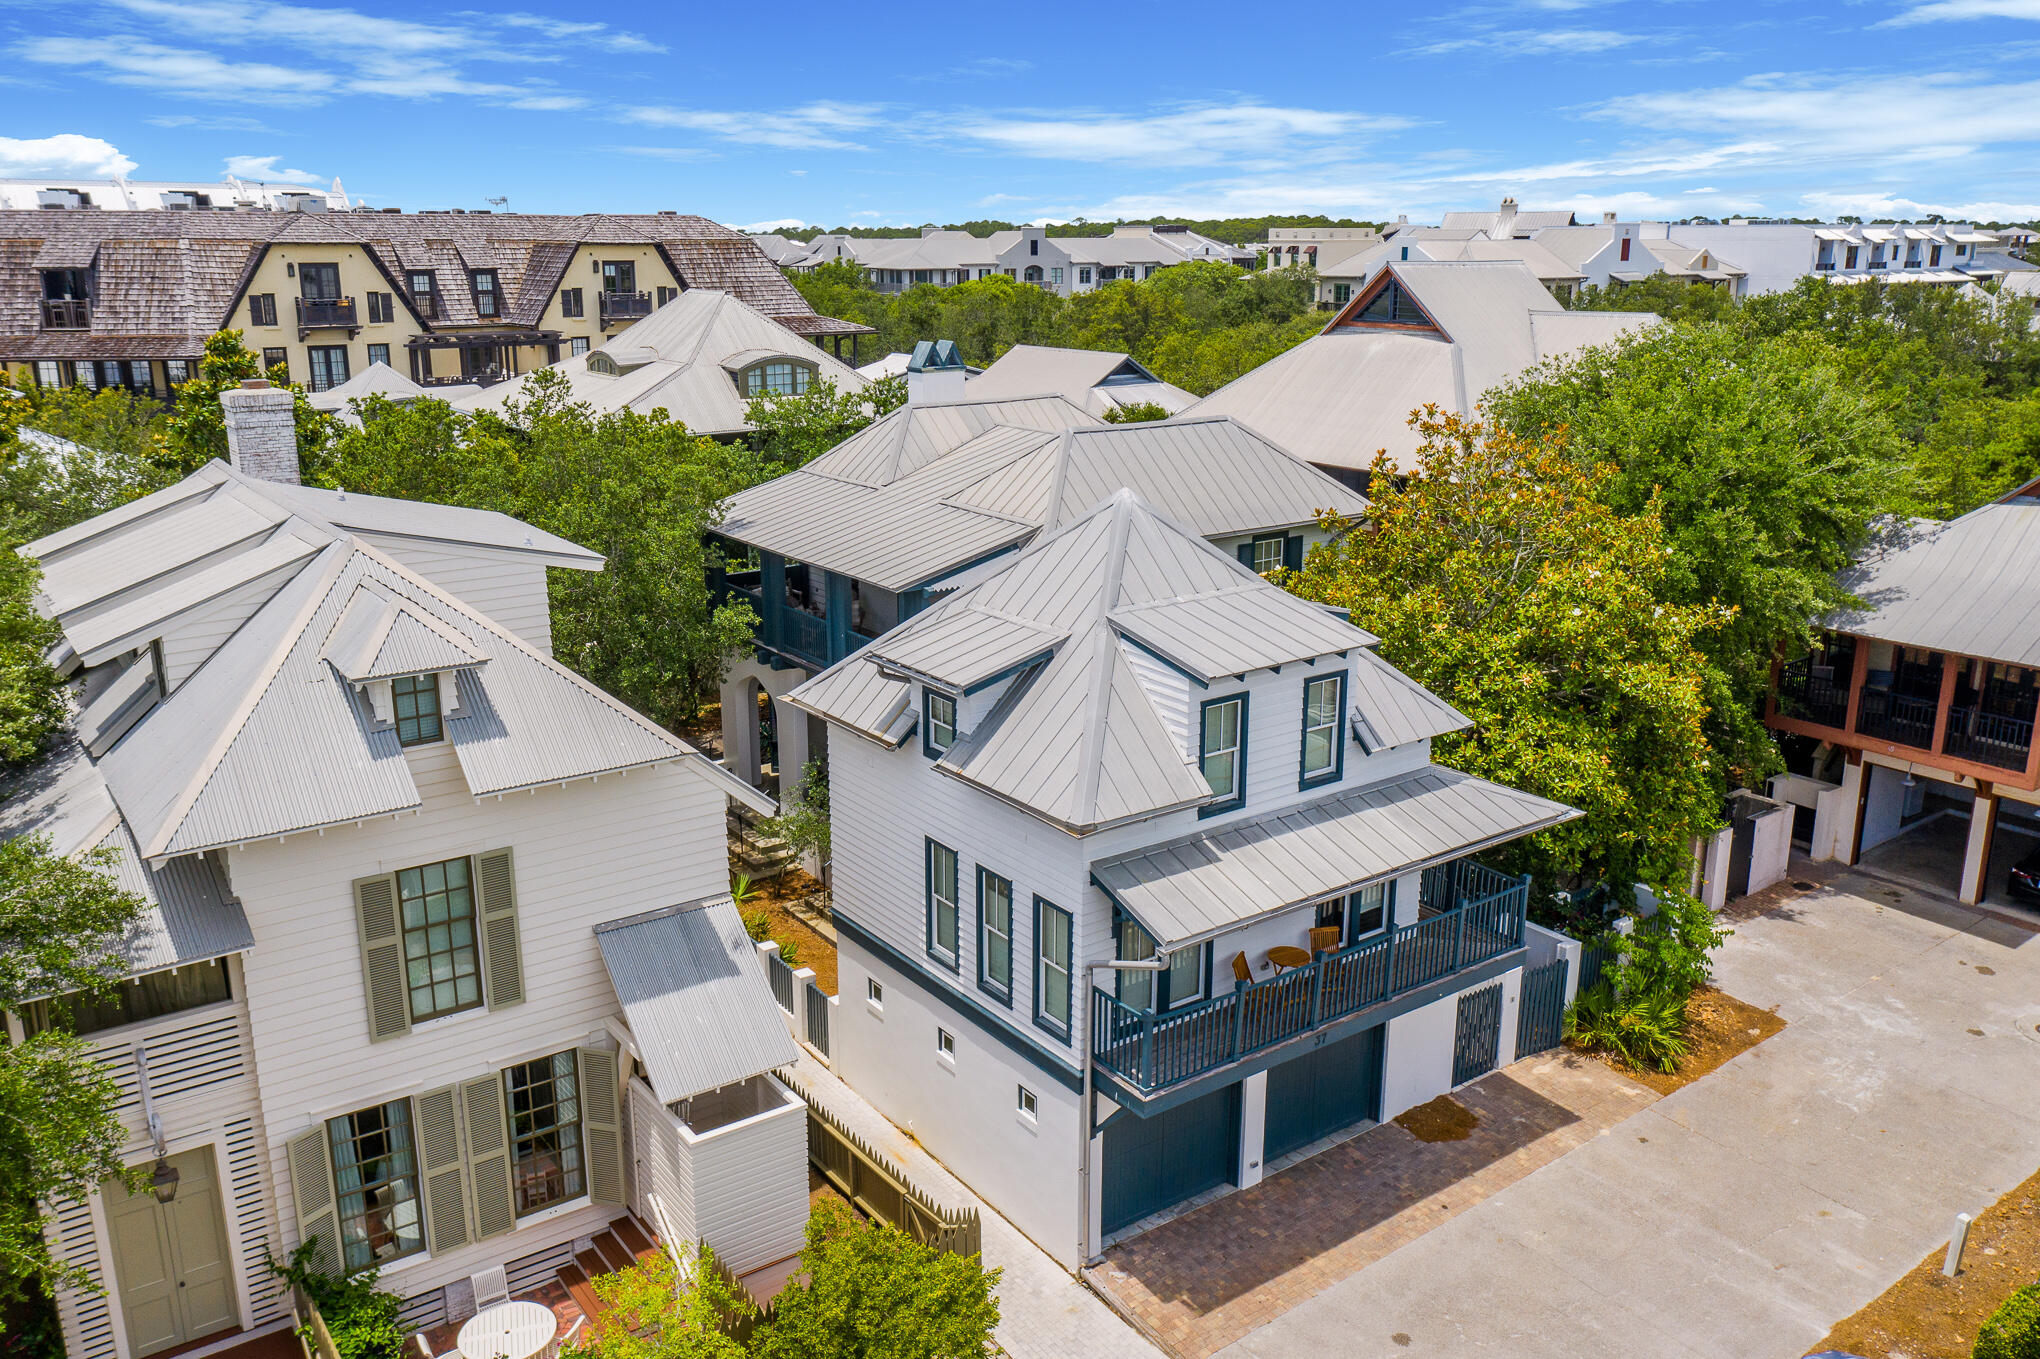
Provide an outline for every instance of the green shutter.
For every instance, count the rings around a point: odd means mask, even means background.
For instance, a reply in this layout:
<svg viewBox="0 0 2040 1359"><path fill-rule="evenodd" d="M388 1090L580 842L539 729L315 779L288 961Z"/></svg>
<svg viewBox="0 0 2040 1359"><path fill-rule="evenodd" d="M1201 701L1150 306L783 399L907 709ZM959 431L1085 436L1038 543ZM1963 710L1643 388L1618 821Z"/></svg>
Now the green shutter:
<svg viewBox="0 0 2040 1359"><path fill-rule="evenodd" d="M414 1135L422 1181L428 1248L435 1255L467 1245L470 1239L460 1112L456 1087L449 1086L423 1093L414 1099Z"/></svg>
<svg viewBox="0 0 2040 1359"><path fill-rule="evenodd" d="M1254 565L1254 551L1252 542L1250 540L1237 546L1236 551L1239 562L1251 571Z"/></svg>
<svg viewBox="0 0 2040 1359"><path fill-rule="evenodd" d="M493 1010L520 1004L525 1000L512 854L508 848L476 855L476 874L479 890L479 926L482 946L487 1007Z"/></svg>
<svg viewBox="0 0 2040 1359"><path fill-rule="evenodd" d="M337 1196L333 1180L325 1124L288 1141L286 1152L297 1216L300 1243L317 1240L310 1266L316 1273L338 1276L342 1271L340 1239L337 1212Z"/></svg>
<svg viewBox="0 0 2040 1359"><path fill-rule="evenodd" d="M613 1051L584 1048L577 1051L589 1198L595 1204L623 1204L625 1196L618 1068L618 1055Z"/></svg>
<svg viewBox="0 0 2040 1359"><path fill-rule="evenodd" d="M1304 563L1304 539L1299 534L1289 534L1284 537L1283 552L1283 564L1286 569L1292 571L1301 571Z"/></svg>
<svg viewBox="0 0 2040 1359"><path fill-rule="evenodd" d="M468 1142L469 1170L473 1193L475 1240L485 1239L513 1230L516 1224L512 1193L509 1136L502 1080L499 1073L463 1082L461 1092Z"/></svg>
<svg viewBox="0 0 2040 1359"><path fill-rule="evenodd" d="M357 880L353 883L368 1009L371 1041L381 1041L409 1033L410 1026L402 934L394 876L386 874Z"/></svg>

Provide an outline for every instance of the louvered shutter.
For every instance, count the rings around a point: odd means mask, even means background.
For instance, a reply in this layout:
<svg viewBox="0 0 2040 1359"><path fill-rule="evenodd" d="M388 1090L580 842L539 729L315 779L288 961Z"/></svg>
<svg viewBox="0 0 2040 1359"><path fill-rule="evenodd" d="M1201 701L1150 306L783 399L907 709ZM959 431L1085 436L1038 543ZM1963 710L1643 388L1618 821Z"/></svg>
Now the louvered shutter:
<svg viewBox="0 0 2040 1359"><path fill-rule="evenodd" d="M370 1041L381 1041L409 1033L410 1022L400 915L394 876L386 874L356 880L353 885L369 1016Z"/></svg>
<svg viewBox="0 0 2040 1359"><path fill-rule="evenodd" d="M494 1010L520 1004L525 999L512 853L508 848L482 853L475 858L487 1007Z"/></svg>
<svg viewBox="0 0 2040 1359"><path fill-rule="evenodd" d="M342 1272L342 1257L337 1210L337 1195L333 1179L325 1125L319 1124L311 1131L288 1141L286 1153L301 1242L317 1241L310 1265L315 1272L336 1276Z"/></svg>
<svg viewBox="0 0 2040 1359"><path fill-rule="evenodd" d="M1284 537L1283 552L1283 564L1289 571L1299 571L1303 569L1305 543L1301 535L1289 534Z"/></svg>
<svg viewBox="0 0 2040 1359"><path fill-rule="evenodd" d="M448 1086L421 1094L414 1099L414 1134L422 1178L428 1249L435 1255L466 1245L471 1238L466 1202L463 1140L457 1087Z"/></svg>
<svg viewBox="0 0 2040 1359"><path fill-rule="evenodd" d="M510 1145L501 1075L494 1074L464 1082L460 1088L468 1141L468 1161L474 1208L474 1237L479 1240L510 1232L516 1225L512 1194Z"/></svg>
<svg viewBox="0 0 2040 1359"><path fill-rule="evenodd" d="M623 1204L625 1196L617 1053L608 1050L584 1048L577 1051L589 1198L595 1204Z"/></svg>
<svg viewBox="0 0 2040 1359"><path fill-rule="evenodd" d="M1252 542L1250 541L1237 546L1236 551L1239 562L1251 571L1254 565L1254 552Z"/></svg>

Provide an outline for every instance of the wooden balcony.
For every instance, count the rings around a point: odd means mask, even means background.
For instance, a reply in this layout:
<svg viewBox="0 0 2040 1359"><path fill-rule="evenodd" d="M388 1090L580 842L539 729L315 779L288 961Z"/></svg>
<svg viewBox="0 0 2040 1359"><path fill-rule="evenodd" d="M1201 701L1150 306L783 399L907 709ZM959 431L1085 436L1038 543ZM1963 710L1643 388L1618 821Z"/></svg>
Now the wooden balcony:
<svg viewBox="0 0 2040 1359"><path fill-rule="evenodd" d="M1427 872L1419 898L1436 912L1265 980L1246 983L1224 995L1159 1014L1129 1007L1103 988L1094 988L1091 1020L1093 1061L1145 1095L1211 1072L1342 1018L1367 1010L1497 958L1522 946L1529 878L1512 878L1468 860Z"/></svg>
<svg viewBox="0 0 2040 1359"><path fill-rule="evenodd" d="M620 321L633 321L650 315L654 308L652 294L645 292L613 292L605 291L598 294L601 323L606 324Z"/></svg>
<svg viewBox="0 0 2040 1359"><path fill-rule="evenodd" d="M91 326L91 314L92 304L89 299L78 298L74 299L43 299L42 304L42 328L46 330L89 330Z"/></svg>
<svg viewBox="0 0 2040 1359"><path fill-rule="evenodd" d="M351 297L316 299L300 297L296 299L297 327L302 331L325 328L359 328L355 298Z"/></svg>

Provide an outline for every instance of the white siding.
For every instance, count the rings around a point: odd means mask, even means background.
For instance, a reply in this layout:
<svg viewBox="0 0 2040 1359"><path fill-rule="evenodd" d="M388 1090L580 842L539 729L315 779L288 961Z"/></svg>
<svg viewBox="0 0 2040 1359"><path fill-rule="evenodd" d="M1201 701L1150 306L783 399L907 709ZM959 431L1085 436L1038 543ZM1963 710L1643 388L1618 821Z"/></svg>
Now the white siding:
<svg viewBox="0 0 2040 1359"><path fill-rule="evenodd" d="M520 554L480 548L461 548L442 543L427 544L399 537L362 533L357 536L549 656L552 652L546 566Z"/></svg>
<svg viewBox="0 0 2040 1359"><path fill-rule="evenodd" d="M1185 759L1195 759L1197 753L1196 718L1198 698L1192 683L1183 673L1157 659L1150 653L1122 639L1119 646L1134 675L1148 695L1170 731L1176 738Z"/></svg>
<svg viewBox="0 0 2040 1359"><path fill-rule="evenodd" d="M287 1140L331 1116L423 1091L576 1045L608 1045L600 1031L617 1009L592 930L599 922L716 893L726 889L722 793L697 772L667 767L478 802L466 791L450 746L441 743L409 752L424 802L421 813L232 850L228 865L257 941L246 961L246 988L283 1236L294 1244L298 1233L283 1151ZM505 846L513 848L527 1001L499 1012L476 1010L433 1022L402 1038L370 1044L351 882L359 877ZM412 1256L384 1271L388 1288L409 1295L592 1228L612 1210L592 1209L529 1221L513 1235L482 1242L443 1260Z"/></svg>
<svg viewBox="0 0 2040 1359"><path fill-rule="evenodd" d="M809 1208L807 1169L807 1108L804 1102L765 1076L782 1101L777 1108L695 1138L682 1131L694 1164L695 1215L698 1233L733 1271L742 1274L784 1260L801 1250Z"/></svg>

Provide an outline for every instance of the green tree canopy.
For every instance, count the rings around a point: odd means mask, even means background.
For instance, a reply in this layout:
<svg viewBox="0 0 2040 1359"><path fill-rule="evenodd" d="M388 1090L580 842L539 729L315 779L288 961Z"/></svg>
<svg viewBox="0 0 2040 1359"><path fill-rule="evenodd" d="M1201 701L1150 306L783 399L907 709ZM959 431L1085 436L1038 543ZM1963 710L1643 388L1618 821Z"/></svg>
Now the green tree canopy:
<svg viewBox="0 0 2040 1359"><path fill-rule="evenodd" d="M1596 491L1620 515L1640 515L1656 509L1669 546L1655 598L1684 606L1726 606L1734 617L1697 639L1711 669L1709 740L1744 781L1776 772L1776 750L1760 719L1771 660L1780 647L1802 642L1812 620L1847 601L1834 578L1867 539L1874 516L1891 500L1900 472L1899 444L1883 414L1843 374L1835 349L1819 337L1793 333L1766 338L1723 326L1662 326L1532 372L1488 396L1489 418L1528 439L1557 438L1581 467L1609 466Z"/></svg>
<svg viewBox="0 0 2040 1359"><path fill-rule="evenodd" d="M120 388L44 387L25 380L9 389L17 395L0 401L0 528L23 539L36 538L75 524L158 488L170 479L155 463L161 455L162 410L153 399Z"/></svg>
<svg viewBox="0 0 2040 1359"><path fill-rule="evenodd" d="M860 1223L833 1200L822 1203L810 1219L800 1272L775 1301L775 1315L753 1340L752 1352L764 1359L976 1359L996 1353L991 1334L1000 1317L995 1291L1001 1271L983 1269L977 1257L964 1257L920 1244L894 1226Z"/></svg>
<svg viewBox="0 0 2040 1359"><path fill-rule="evenodd" d="M263 377L293 392L302 475L306 481L317 481L324 467L324 454L339 422L310 405L302 388L290 383L281 366L264 371L259 356L243 343L241 331L223 330L208 338L195 375L176 389L175 405L166 422L159 460L164 469L176 477L187 475L211 460L229 458L225 426L219 400L220 393L246 380Z"/></svg>
<svg viewBox="0 0 2040 1359"><path fill-rule="evenodd" d="M1726 610L1663 602L1669 538L1653 503L1632 514L1609 508L1606 496L1613 469L1585 467L1554 439L1532 440L1428 410L1416 424L1423 436L1418 475L1402 478L1384 461L1376 462L1371 513L1362 527L1327 521L1341 536L1310 553L1303 570L1284 581L1296 594L1349 609L1355 622L1380 637L1383 657L1474 719L1473 729L1435 742L1438 762L1575 806L1585 816L1511 848L1508 857L1546 886L1571 886L1596 880L1682 883L1692 835L1717 824L1723 787L1722 771L1704 737L1706 662L1694 642L1726 621Z"/></svg>
<svg viewBox="0 0 2040 1359"><path fill-rule="evenodd" d="M34 602L41 574L36 562L19 554L13 541L0 536L0 769L25 763L41 752L66 719L68 708L61 679L45 659L45 654L62 636L57 624L37 611Z"/></svg>
<svg viewBox="0 0 2040 1359"><path fill-rule="evenodd" d="M800 467L906 402L907 389L903 374L875 380L860 391L841 392L828 380L823 378L798 395L761 395L748 402L746 420L754 429L753 438L766 467L775 473Z"/></svg>

